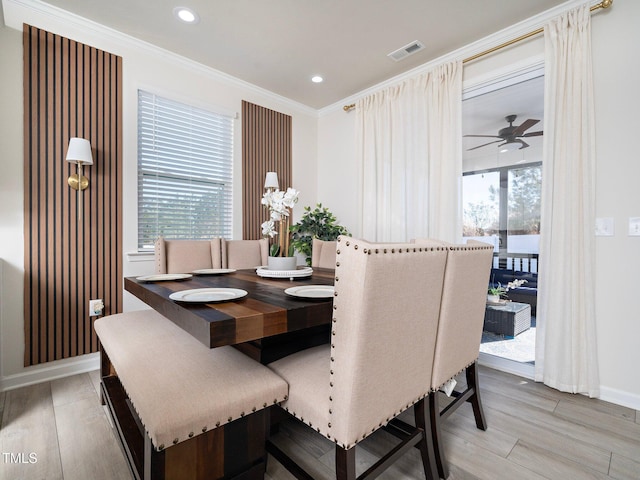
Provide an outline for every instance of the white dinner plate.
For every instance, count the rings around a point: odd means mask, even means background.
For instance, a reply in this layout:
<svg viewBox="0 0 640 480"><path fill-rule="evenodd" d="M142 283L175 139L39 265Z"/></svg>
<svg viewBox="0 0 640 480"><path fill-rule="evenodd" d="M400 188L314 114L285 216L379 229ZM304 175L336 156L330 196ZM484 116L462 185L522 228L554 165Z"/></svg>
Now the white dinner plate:
<svg viewBox="0 0 640 480"><path fill-rule="evenodd" d="M192 274L180 273L174 274L158 274L142 276L136 278L136 280L146 282L167 281L189 279L187 278L192 278Z"/></svg>
<svg viewBox="0 0 640 480"><path fill-rule="evenodd" d="M334 296L334 286L330 285L303 285L305 286L300 286L288 288L284 290L285 294L297 297L304 298L313 298L315 299L330 298Z"/></svg>
<svg viewBox="0 0 640 480"><path fill-rule="evenodd" d="M183 302L204 303L223 302L236 300L247 295L247 291L241 289L227 288L202 288L198 289L194 289L181 291L170 294L169 298L173 300Z"/></svg>
<svg viewBox="0 0 640 480"><path fill-rule="evenodd" d="M306 277L312 275L313 271L312 267L302 266L299 267L295 270L271 270L266 266L257 267L256 272L259 276L263 277L272 278L289 278L287 279Z"/></svg>
<svg viewBox="0 0 640 480"><path fill-rule="evenodd" d="M195 270L191 273L197 275L219 275L221 274L232 273L236 271L235 269L219 268L215 268L213 269L201 269Z"/></svg>

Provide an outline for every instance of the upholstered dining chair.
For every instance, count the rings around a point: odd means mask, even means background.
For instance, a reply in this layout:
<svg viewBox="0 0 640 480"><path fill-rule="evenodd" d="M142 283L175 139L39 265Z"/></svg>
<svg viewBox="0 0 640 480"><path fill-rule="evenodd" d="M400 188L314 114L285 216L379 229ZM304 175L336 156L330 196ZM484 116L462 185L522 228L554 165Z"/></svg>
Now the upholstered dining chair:
<svg viewBox="0 0 640 480"><path fill-rule="evenodd" d="M312 248L311 267L335 269L336 264L336 249L337 241L325 241L314 238L312 240Z"/></svg>
<svg viewBox="0 0 640 480"><path fill-rule="evenodd" d="M222 268L244 269L253 268L264 265L267 265L269 244L267 239L253 240L226 240L222 239Z"/></svg>
<svg viewBox="0 0 640 480"><path fill-rule="evenodd" d="M375 244L342 235L337 241L331 343L299 352L267 365L289 383L289 398L280 407L336 444L336 478L340 480L356 479L355 446L406 409L413 407L417 427L407 432L395 432L403 441L359 478L373 478L388 467L390 463L414 446L419 447L426 476L431 479L436 475L432 448L428 439L430 429L426 398L430 391L433 358L447 250L406 244ZM273 443L268 441L267 450L298 478L311 478Z"/></svg>
<svg viewBox="0 0 640 480"><path fill-rule="evenodd" d="M448 478L448 471L441 442L440 422L445 419L466 401L471 403L477 428L483 430L487 428L481 401L477 365L482 334L486 302L486 295L493 255L493 245L471 240L465 245L447 245L448 252L440 314L439 328L437 334L431 387L434 392L429 398L431 418L432 437L439 477ZM455 399L440 412L438 389L464 370L467 384L463 392L454 392Z"/></svg>
<svg viewBox="0 0 640 480"><path fill-rule="evenodd" d="M210 240L170 240L159 237L154 244L155 264L156 273L162 274L167 273L187 273L197 269L218 268L222 268L222 257L221 255L222 247L220 238L214 238Z"/></svg>

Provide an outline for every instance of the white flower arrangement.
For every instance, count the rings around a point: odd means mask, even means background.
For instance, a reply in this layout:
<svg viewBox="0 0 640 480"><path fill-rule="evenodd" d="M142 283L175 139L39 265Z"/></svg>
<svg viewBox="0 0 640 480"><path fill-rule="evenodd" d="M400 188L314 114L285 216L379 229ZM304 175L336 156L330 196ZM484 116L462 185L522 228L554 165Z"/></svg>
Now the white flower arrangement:
<svg viewBox="0 0 640 480"><path fill-rule="evenodd" d="M496 286L488 288L488 294L490 295L501 296L505 295L509 290L514 289L521 286L525 283L527 283L527 279L515 279L507 284L506 286L502 286L500 282Z"/></svg>
<svg viewBox="0 0 640 480"><path fill-rule="evenodd" d="M280 230L281 237L287 235L286 239L280 238L279 245L275 243L272 247L272 253L278 252L278 247L282 247L280 254L286 256L288 252L288 220L291 214L291 210L298 201L299 191L293 188L289 187L285 192L278 189L273 190L269 189L263 194L261 204L268 208L270 214L270 218L261 224L262 234L266 237L274 238L279 233L276 229L276 222L280 222L282 228Z"/></svg>

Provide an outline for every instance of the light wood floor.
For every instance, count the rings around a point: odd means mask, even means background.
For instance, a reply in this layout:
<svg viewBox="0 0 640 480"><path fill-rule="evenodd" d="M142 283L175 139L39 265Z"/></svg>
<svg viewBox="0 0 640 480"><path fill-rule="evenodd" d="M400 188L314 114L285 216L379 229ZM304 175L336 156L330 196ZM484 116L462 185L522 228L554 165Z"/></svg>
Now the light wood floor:
<svg viewBox="0 0 640 480"><path fill-rule="evenodd" d="M476 429L470 406L463 406L443 424L445 445L451 480L464 479L640 479L640 412L576 395L564 394L521 378L481 367L481 390L489 428L485 433ZM131 478L97 394L99 378L98 371L0 393L0 452L0 480L24 479L106 480ZM297 423L287 421L274 439L284 449L295 455L316 479L330 479L333 473L333 444ZM359 473L372 463L376 455L396 440L381 430L358 446ZM389 480L408 479L423 479L418 453L414 451L405 456L380 478ZM271 480L293 479L276 460L270 459L266 479Z"/></svg>

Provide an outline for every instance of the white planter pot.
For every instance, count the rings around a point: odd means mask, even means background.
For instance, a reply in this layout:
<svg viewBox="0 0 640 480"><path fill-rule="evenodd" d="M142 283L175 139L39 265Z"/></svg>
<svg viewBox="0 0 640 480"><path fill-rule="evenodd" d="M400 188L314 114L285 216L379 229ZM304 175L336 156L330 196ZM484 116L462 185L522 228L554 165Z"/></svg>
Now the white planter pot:
<svg viewBox="0 0 640 480"><path fill-rule="evenodd" d="M487 302L492 303L499 303L500 299L500 296L498 295L492 295L488 294L487 297Z"/></svg>
<svg viewBox="0 0 640 480"><path fill-rule="evenodd" d="M286 271L296 270L297 264L297 257L276 257L268 256L268 266L269 270Z"/></svg>

